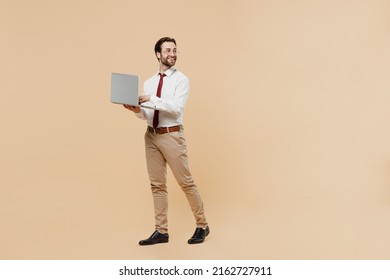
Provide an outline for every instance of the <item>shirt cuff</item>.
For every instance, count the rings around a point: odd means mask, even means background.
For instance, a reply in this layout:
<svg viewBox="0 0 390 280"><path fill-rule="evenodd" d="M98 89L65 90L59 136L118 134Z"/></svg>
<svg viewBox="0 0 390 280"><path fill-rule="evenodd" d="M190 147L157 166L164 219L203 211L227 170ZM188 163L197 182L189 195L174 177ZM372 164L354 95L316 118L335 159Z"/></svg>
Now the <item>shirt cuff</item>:
<svg viewBox="0 0 390 280"><path fill-rule="evenodd" d="M134 114L136 115L136 116L142 119L146 119L145 118L144 110L141 108L140 112Z"/></svg>

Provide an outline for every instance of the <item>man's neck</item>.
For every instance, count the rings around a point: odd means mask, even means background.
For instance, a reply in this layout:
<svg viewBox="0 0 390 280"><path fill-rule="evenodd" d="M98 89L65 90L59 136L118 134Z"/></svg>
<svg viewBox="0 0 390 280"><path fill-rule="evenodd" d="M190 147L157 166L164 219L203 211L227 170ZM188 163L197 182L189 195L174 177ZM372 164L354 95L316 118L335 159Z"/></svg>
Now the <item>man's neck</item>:
<svg viewBox="0 0 390 280"><path fill-rule="evenodd" d="M161 64L159 68L159 72L162 73L166 72L166 71L172 67L164 65Z"/></svg>

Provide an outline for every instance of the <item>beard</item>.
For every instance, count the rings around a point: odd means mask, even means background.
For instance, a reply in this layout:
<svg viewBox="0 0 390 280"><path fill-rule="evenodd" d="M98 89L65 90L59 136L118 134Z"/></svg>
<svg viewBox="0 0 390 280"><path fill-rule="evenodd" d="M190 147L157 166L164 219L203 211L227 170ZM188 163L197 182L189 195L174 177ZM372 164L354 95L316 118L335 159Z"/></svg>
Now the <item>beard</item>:
<svg viewBox="0 0 390 280"><path fill-rule="evenodd" d="M164 66L171 67L175 65L177 58L175 57L168 56L167 58L161 57L161 62Z"/></svg>

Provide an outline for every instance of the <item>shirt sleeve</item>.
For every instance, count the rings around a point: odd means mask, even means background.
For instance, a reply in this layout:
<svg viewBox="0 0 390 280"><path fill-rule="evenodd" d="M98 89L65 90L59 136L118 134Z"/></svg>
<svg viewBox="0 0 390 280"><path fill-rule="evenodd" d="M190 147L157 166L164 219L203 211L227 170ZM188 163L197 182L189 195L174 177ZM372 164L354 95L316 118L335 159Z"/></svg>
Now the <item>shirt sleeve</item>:
<svg viewBox="0 0 390 280"><path fill-rule="evenodd" d="M145 113L145 111L142 107L141 110L139 113L135 113L135 115L139 118L143 120L146 120L147 119Z"/></svg>
<svg viewBox="0 0 390 280"><path fill-rule="evenodd" d="M180 80L176 86L174 95L172 99L163 98L152 95L150 101L155 105L157 110L164 111L174 115L180 115L184 112L185 105L188 99L190 86L188 77L184 77Z"/></svg>

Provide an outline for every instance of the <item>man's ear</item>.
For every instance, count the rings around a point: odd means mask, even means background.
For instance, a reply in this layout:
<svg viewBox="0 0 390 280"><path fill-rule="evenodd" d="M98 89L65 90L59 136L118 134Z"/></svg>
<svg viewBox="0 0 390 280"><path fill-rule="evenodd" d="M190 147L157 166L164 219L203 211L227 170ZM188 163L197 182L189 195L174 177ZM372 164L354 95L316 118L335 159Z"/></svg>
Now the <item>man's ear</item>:
<svg viewBox="0 0 390 280"><path fill-rule="evenodd" d="M161 57L161 53L157 52L156 51L156 56L159 61Z"/></svg>

